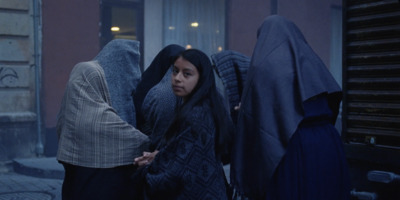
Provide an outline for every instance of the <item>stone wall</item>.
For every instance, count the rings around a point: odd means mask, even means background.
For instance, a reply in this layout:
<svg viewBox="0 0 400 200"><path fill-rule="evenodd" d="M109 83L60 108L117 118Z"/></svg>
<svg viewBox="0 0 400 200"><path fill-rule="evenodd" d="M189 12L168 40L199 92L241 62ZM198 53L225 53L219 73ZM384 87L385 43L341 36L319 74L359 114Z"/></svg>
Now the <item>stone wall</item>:
<svg viewBox="0 0 400 200"><path fill-rule="evenodd" d="M21 157L31 157L35 155L35 145L37 141L35 102L35 74L34 45L34 36L33 3L31 0L0 0L0 98L0 161Z"/></svg>

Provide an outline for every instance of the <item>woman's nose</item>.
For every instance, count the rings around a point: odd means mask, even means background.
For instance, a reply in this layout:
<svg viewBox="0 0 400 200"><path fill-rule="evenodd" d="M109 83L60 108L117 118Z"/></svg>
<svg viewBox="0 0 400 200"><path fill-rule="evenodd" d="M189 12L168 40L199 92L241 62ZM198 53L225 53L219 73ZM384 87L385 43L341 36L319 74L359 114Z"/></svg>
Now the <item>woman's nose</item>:
<svg viewBox="0 0 400 200"><path fill-rule="evenodd" d="M180 82L181 80L181 76L183 75L179 72L178 74L174 75L173 80L177 82Z"/></svg>

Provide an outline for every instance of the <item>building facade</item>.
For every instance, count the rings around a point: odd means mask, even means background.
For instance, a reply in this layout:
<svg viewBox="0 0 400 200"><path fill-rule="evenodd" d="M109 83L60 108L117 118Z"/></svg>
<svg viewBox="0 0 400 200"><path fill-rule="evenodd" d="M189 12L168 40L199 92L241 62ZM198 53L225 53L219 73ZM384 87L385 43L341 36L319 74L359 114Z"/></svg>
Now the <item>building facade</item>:
<svg viewBox="0 0 400 200"><path fill-rule="evenodd" d="M8 160L15 157L28 157L35 156L37 152L41 153L43 150L43 145L38 133L41 132L37 125L40 120L41 113L39 107L36 103L36 99L40 94L40 88L39 79L41 79L40 66L40 47L39 36L41 35L39 22L40 18L38 10L34 1L25 0L15 1L0 0L0 100L0 160Z"/></svg>

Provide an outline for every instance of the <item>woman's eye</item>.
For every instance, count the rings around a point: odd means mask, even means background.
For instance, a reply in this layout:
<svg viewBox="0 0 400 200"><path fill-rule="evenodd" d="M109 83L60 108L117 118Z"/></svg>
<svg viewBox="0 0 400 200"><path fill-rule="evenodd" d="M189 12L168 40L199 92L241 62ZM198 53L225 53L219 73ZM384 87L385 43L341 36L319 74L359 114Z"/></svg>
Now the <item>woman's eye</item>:
<svg viewBox="0 0 400 200"><path fill-rule="evenodd" d="M191 76L191 73L184 73L184 76Z"/></svg>
<svg viewBox="0 0 400 200"><path fill-rule="evenodd" d="M179 71L176 69L172 69L172 73L175 74L177 74Z"/></svg>

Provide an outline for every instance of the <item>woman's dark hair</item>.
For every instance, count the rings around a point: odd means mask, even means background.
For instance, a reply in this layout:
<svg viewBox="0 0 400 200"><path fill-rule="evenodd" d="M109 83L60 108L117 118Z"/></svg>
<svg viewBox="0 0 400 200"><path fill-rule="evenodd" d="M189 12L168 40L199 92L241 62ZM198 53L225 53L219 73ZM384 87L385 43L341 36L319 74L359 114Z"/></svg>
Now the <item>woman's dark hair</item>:
<svg viewBox="0 0 400 200"><path fill-rule="evenodd" d="M178 123L186 118L191 112L194 106L202 103L207 100L210 102L213 117L216 128L215 145L215 150L217 157L226 156L230 151L230 146L231 136L233 129L233 123L227 110L221 95L217 90L215 82L215 79L212 65L207 55L201 51L196 49L188 49L181 53L175 60L180 57L188 61L196 67L199 73L199 79L197 84L194 89L189 95L186 100L182 105L177 107L177 113L170 127L165 135L167 140L172 137L173 137L178 127Z"/></svg>

